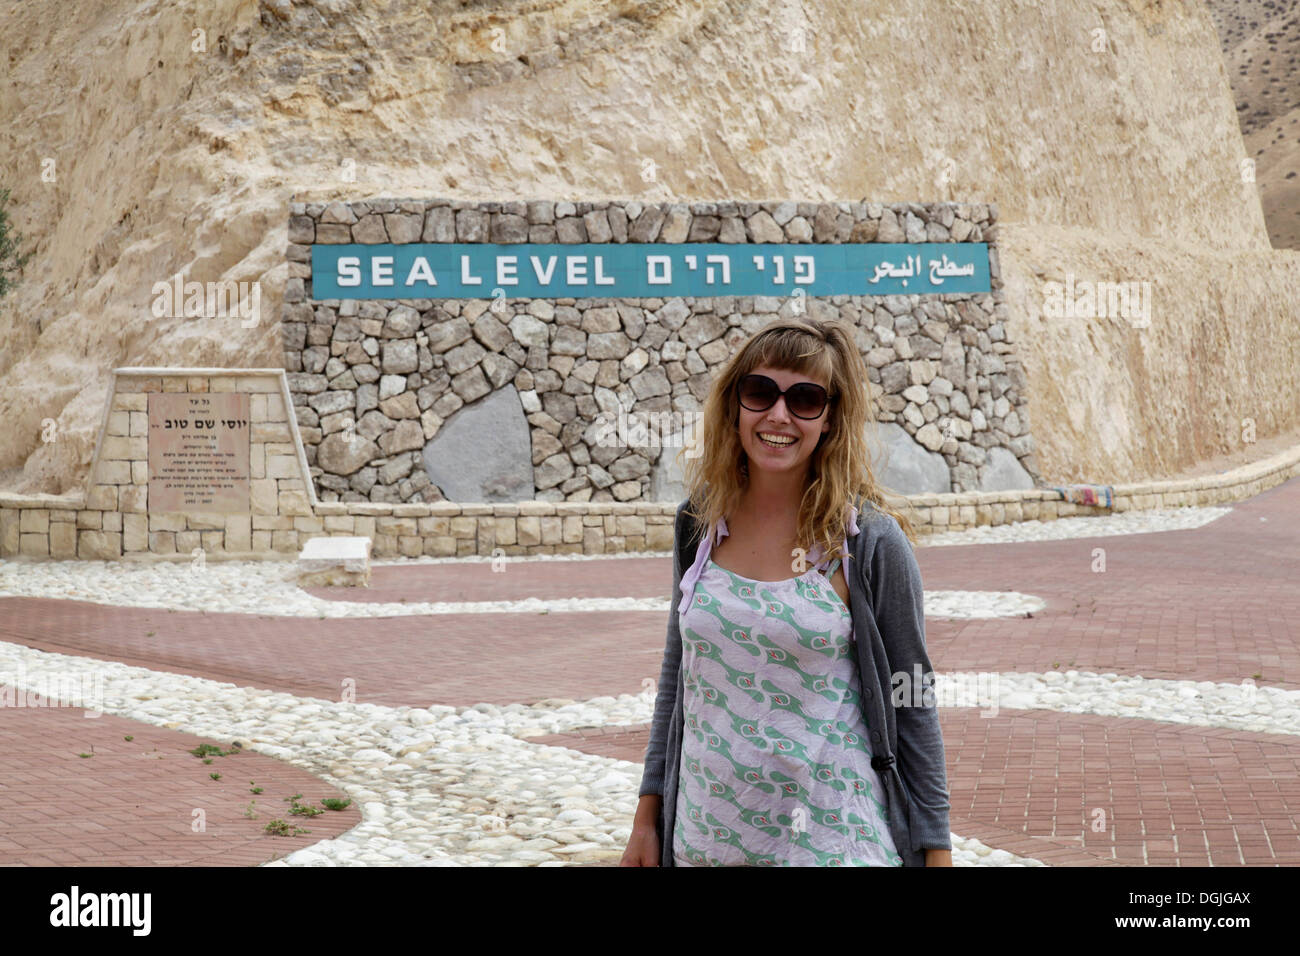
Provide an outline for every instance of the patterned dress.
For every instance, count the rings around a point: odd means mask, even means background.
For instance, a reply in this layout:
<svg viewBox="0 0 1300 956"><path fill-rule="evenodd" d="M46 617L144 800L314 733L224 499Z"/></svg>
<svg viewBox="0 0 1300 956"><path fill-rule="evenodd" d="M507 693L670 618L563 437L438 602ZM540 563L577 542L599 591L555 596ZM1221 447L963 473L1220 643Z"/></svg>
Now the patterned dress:
<svg viewBox="0 0 1300 956"><path fill-rule="evenodd" d="M840 561L838 557L795 578L774 582L745 579L707 559L695 583L692 602L681 618L685 725L677 810L672 845L674 861L678 866L902 866L889 829L884 786L870 763L869 736L860 705L860 684L850 612L829 581Z"/></svg>

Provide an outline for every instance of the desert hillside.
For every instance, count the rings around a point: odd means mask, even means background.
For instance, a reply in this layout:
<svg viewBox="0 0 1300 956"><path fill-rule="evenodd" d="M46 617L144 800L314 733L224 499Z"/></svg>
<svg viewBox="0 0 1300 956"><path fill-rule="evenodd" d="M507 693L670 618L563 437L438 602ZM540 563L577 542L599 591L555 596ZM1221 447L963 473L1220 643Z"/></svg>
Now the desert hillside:
<svg viewBox="0 0 1300 956"><path fill-rule="evenodd" d="M1300 427L1300 253L1272 250L1255 184L1242 183L1243 139L1215 23L1205 5L1154 0L971 0L958 4L903 0L886 6L786 0L512 0L361 3L357 0L99 0L70 16L58 0L31 0L0 11L0 46L9 82L0 88L0 186L13 189L12 216L33 255L18 286L0 306L0 489L64 493L85 481L111 367L124 365L275 366L282 363L278 317L289 200L431 195L480 200L534 198L950 200L998 203L1011 332L1023 354L1039 465L1048 480L1122 481L1173 475L1211 457L1242 453L1242 420L1270 439ZM151 287L180 271L189 279L261 280L263 322L247 330L231 319L154 318ZM1067 277L1152 283L1150 329L1109 321L1044 319L1042 283Z"/></svg>
<svg viewBox="0 0 1300 956"><path fill-rule="evenodd" d="M1254 159L1262 206L1272 244L1277 248L1300 249L1300 0L1211 0L1209 8L1220 35L1224 56L1249 157Z"/></svg>

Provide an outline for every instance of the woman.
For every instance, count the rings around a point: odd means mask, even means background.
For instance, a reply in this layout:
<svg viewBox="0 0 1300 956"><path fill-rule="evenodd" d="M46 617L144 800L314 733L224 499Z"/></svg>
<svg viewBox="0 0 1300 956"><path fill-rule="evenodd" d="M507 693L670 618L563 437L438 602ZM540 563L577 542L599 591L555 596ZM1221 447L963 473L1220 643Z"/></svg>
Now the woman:
<svg viewBox="0 0 1300 956"><path fill-rule="evenodd" d="M865 431L873 419L866 371L850 326L807 318L772 323L748 339L720 372L704 405L703 451L685 464L690 494L677 510L673 593L667 640L637 811L622 865L909 865L952 866L943 748L933 696L933 673L925 649L921 583L906 517L887 508L868 464Z"/></svg>

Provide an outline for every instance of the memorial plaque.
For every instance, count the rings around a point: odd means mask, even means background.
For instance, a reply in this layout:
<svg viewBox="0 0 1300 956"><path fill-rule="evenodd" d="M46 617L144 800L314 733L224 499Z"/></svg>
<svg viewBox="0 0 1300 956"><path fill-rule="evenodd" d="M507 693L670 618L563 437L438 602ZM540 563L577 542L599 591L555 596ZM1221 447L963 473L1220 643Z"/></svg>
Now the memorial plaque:
<svg viewBox="0 0 1300 956"><path fill-rule="evenodd" d="M250 509L250 395L246 393L148 393L148 507L150 512L195 512L248 513Z"/></svg>

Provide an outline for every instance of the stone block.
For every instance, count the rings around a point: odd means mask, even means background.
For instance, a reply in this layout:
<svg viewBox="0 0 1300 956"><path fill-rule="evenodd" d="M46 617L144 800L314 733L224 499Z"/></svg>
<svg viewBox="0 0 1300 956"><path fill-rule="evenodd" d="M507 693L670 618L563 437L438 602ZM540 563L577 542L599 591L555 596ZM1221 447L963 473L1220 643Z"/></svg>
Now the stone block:
<svg viewBox="0 0 1300 956"><path fill-rule="evenodd" d="M457 539L452 536L434 536L426 540L425 553L437 557L448 557L457 555Z"/></svg>
<svg viewBox="0 0 1300 956"><path fill-rule="evenodd" d="M298 549L298 539L296 530L272 530L271 550L280 553L295 553Z"/></svg>
<svg viewBox="0 0 1300 956"><path fill-rule="evenodd" d="M495 542L499 546L515 545L517 540L516 531L516 517L499 517L492 520L492 528Z"/></svg>
<svg viewBox="0 0 1300 956"><path fill-rule="evenodd" d="M122 515L123 526L122 531L123 548L124 552L139 552L149 550L149 532L147 515L133 513Z"/></svg>
<svg viewBox="0 0 1300 956"><path fill-rule="evenodd" d="M526 547L532 547L542 543L541 536L541 518L534 516L522 516L517 519L517 538L519 545Z"/></svg>
<svg viewBox="0 0 1300 956"><path fill-rule="evenodd" d="M116 510L126 513L147 513L147 485L122 485L119 497L119 505Z"/></svg>
<svg viewBox="0 0 1300 956"><path fill-rule="evenodd" d="M431 535L447 536L452 534L451 527L451 520L448 516L433 515L418 518L419 533L426 536Z"/></svg>
<svg viewBox="0 0 1300 956"><path fill-rule="evenodd" d="M268 455L266 459L265 471L267 479L290 478L301 478L301 471L297 457L289 455Z"/></svg>
<svg viewBox="0 0 1300 956"><path fill-rule="evenodd" d="M147 393L154 393L163 391L162 379L158 376L125 376L118 379L118 387L124 391Z"/></svg>
<svg viewBox="0 0 1300 956"><path fill-rule="evenodd" d="M260 376L249 376L238 379L236 391L244 393L280 393L279 376L263 375Z"/></svg>
<svg viewBox="0 0 1300 956"><path fill-rule="evenodd" d="M107 484L132 484L131 462L126 460L106 460L101 458L97 466L95 479L98 483Z"/></svg>
<svg viewBox="0 0 1300 956"><path fill-rule="evenodd" d="M644 535L646 531L646 525L645 518L641 516L620 516L617 520L618 533L626 536L631 535Z"/></svg>
<svg viewBox="0 0 1300 956"><path fill-rule="evenodd" d="M142 392L118 392L113 397L111 409L115 411L122 411L147 413L147 395Z"/></svg>
<svg viewBox="0 0 1300 956"><path fill-rule="evenodd" d="M50 512L46 509L25 509L21 510L20 529L22 533L34 533L47 534L50 526Z"/></svg>
<svg viewBox="0 0 1300 956"><path fill-rule="evenodd" d="M186 526L185 514L181 512L157 512L149 514L149 531L160 531L177 532L185 530Z"/></svg>
<svg viewBox="0 0 1300 956"><path fill-rule="evenodd" d="M112 560L122 557L122 537L120 533L89 530L78 531L77 555L79 559L106 560Z"/></svg>
<svg viewBox="0 0 1300 956"><path fill-rule="evenodd" d="M20 540L19 553L26 556L35 557L49 557L50 537L48 531L38 533L21 533Z"/></svg>
<svg viewBox="0 0 1300 956"><path fill-rule="evenodd" d="M118 486L109 484L93 484L85 499L86 509L101 511L118 511Z"/></svg>
<svg viewBox="0 0 1300 956"><path fill-rule="evenodd" d="M542 544L553 545L562 543L562 519L556 516L549 516L540 518Z"/></svg>
<svg viewBox="0 0 1300 956"><path fill-rule="evenodd" d="M251 515L227 515L224 531L224 542L226 551L250 551L252 546L251 537Z"/></svg>
<svg viewBox="0 0 1300 956"><path fill-rule="evenodd" d="M274 478L250 479L250 500L251 512L255 514L268 515L277 513L279 504L277 482Z"/></svg>
<svg viewBox="0 0 1300 956"><path fill-rule="evenodd" d="M254 531L261 530L290 530L294 528L294 518L291 516L277 515L255 515L251 516L252 527Z"/></svg>
<svg viewBox="0 0 1300 956"><path fill-rule="evenodd" d="M77 531L75 523L61 521L52 524L48 535L49 553L52 558L61 559L74 559L76 555L76 539Z"/></svg>
<svg viewBox="0 0 1300 956"><path fill-rule="evenodd" d="M674 542L674 525L670 522L652 524L647 526L646 541L648 550L659 551L671 550Z"/></svg>
<svg viewBox="0 0 1300 956"><path fill-rule="evenodd" d="M189 530L223 530L225 526L226 515L221 513L186 512L186 517Z"/></svg>
<svg viewBox="0 0 1300 956"><path fill-rule="evenodd" d="M376 519L377 533L397 536L418 534L417 523L416 519L410 518L381 517Z"/></svg>
<svg viewBox="0 0 1300 956"><path fill-rule="evenodd" d="M297 483L298 489L280 490L278 494L278 502L279 514L287 516L310 516L312 512L305 492L301 490L301 483Z"/></svg>
<svg viewBox="0 0 1300 956"><path fill-rule="evenodd" d="M171 554L176 553L175 533L167 531L151 532L149 536L149 551L158 554Z"/></svg>
<svg viewBox="0 0 1300 956"><path fill-rule="evenodd" d="M288 443L292 442L292 436L287 422L282 421L278 422L255 422L251 425L250 436L251 441L277 442Z"/></svg>
<svg viewBox="0 0 1300 956"><path fill-rule="evenodd" d="M147 437L126 437L107 435L103 439L100 451L101 462L108 460L148 460Z"/></svg>

